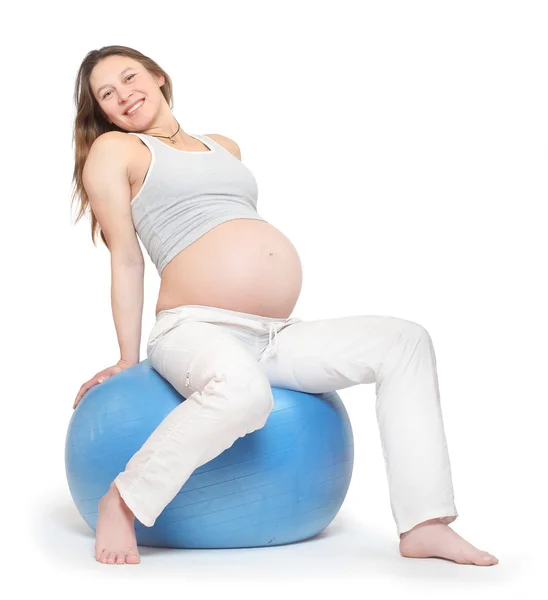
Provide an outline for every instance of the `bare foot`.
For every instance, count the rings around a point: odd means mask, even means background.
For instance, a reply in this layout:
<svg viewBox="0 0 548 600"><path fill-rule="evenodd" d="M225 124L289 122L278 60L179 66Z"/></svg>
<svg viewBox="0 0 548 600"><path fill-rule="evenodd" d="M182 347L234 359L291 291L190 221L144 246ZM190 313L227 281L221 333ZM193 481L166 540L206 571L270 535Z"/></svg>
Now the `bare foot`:
<svg viewBox="0 0 548 600"><path fill-rule="evenodd" d="M96 541L95 548L96 560L105 564L136 564L141 562L137 547L134 525L134 515L121 497L115 484L111 483L108 491L99 501L99 512L96 529Z"/></svg>
<svg viewBox="0 0 548 600"><path fill-rule="evenodd" d="M447 525L442 523L439 519L433 519L419 524L409 531L400 535L400 554L405 557L418 558L427 558L431 557L444 558L462 564L472 564L480 566L489 566L499 563L498 559L489 553L479 550L464 539Z"/></svg>

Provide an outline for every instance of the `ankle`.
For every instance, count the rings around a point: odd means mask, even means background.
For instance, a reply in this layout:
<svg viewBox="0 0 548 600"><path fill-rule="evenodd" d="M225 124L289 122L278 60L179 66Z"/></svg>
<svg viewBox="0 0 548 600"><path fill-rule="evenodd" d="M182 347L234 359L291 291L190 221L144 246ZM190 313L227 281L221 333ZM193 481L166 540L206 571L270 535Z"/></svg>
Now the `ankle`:
<svg viewBox="0 0 548 600"><path fill-rule="evenodd" d="M412 528L413 529L407 531L400 534L400 540L404 539L407 535L427 525L438 524L444 524L441 518L436 518L428 520L427 520L418 524Z"/></svg>
<svg viewBox="0 0 548 600"><path fill-rule="evenodd" d="M417 527L426 525L431 524L444 524L442 518L435 518L419 523L417 526Z"/></svg>
<svg viewBox="0 0 548 600"><path fill-rule="evenodd" d="M109 493L113 494L113 496L117 498L122 506L124 510L130 517L134 518L134 515L130 508L127 505L121 495L115 483L113 481L109 487Z"/></svg>

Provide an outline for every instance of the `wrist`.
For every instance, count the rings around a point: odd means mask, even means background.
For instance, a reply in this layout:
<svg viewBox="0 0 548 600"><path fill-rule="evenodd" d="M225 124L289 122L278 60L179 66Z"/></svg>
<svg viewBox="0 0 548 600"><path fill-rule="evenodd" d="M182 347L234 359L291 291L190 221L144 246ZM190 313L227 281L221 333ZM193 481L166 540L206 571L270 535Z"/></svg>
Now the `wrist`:
<svg viewBox="0 0 548 600"><path fill-rule="evenodd" d="M130 367L135 365L139 363L140 362L138 357L135 359L120 358L118 362L119 365L126 367Z"/></svg>

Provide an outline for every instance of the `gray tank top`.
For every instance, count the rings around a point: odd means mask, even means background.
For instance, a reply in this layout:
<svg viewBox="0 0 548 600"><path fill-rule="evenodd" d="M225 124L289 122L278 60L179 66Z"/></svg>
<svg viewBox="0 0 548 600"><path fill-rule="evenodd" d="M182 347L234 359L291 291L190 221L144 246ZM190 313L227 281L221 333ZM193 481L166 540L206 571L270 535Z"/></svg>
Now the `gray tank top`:
<svg viewBox="0 0 548 600"><path fill-rule="evenodd" d="M205 144L211 150L194 152L178 150L148 134L128 132L137 136L147 145L152 155L151 162L141 189L131 201L131 209L134 227L146 250L160 275L165 267L177 254L216 226L234 219L249 219L265 221L257 212L258 189L256 180L250 170L228 150L205 135L191 135Z"/></svg>

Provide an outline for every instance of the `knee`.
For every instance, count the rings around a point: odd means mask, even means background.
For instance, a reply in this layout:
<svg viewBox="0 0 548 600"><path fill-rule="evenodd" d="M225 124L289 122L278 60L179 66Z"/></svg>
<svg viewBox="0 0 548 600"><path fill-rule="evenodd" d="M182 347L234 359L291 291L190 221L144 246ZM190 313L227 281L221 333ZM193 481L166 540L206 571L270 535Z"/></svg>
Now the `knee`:
<svg viewBox="0 0 548 600"><path fill-rule="evenodd" d="M413 321L402 319L398 319L400 327L399 334L401 336L405 336L406 339L410 341L418 341L421 339L430 339L429 332L421 325Z"/></svg>
<svg viewBox="0 0 548 600"><path fill-rule="evenodd" d="M239 407L243 422L248 433L261 428L265 425L272 410L274 405L274 400L272 390L268 379L264 374L260 373L256 377L252 378L251 385L247 386L242 392L240 398Z"/></svg>
<svg viewBox="0 0 548 600"><path fill-rule="evenodd" d="M269 380L261 371L246 378L246 385L239 385L233 381L229 383L225 377L221 375L214 378L211 383L216 385L216 394L220 394L226 402L226 407L229 418L242 424L248 433L264 426L274 405L274 400Z"/></svg>

